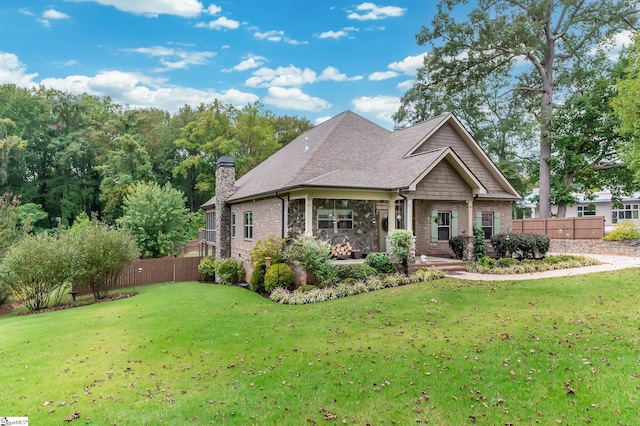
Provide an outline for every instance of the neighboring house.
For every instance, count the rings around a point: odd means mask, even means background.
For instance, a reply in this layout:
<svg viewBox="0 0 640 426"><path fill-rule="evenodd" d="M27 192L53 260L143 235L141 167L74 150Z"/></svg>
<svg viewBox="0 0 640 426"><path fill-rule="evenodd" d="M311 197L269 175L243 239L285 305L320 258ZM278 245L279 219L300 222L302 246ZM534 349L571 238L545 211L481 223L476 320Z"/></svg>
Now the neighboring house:
<svg viewBox="0 0 640 426"><path fill-rule="evenodd" d="M607 191L593 192L588 197L582 193L578 193L574 194L578 202L571 206L567 206L565 217L603 216L605 220L605 233L607 233L621 222L626 221L630 221L640 226L640 192L636 192L630 196L622 198L619 205L613 202L611 192ZM539 210L536 199L539 194L539 188L534 188L531 194L527 195L524 199L522 205L529 208L532 213L531 217L535 218L539 217ZM551 213L555 215L557 212L557 206L551 205Z"/></svg>
<svg viewBox="0 0 640 426"><path fill-rule="evenodd" d="M448 239L460 235L472 236L474 225L483 229L487 237L511 230L512 203L521 197L453 114L448 113L401 130L389 131L351 112L346 111L304 133L235 182L234 160L228 156L218 159L216 175L216 195L201 207L207 212L207 244L212 247L216 257L232 257L250 261L250 251L256 242L272 235L280 237L304 233L335 244L347 241L363 253L387 251L387 237L396 229L407 229L415 235L415 254L451 256Z"/></svg>

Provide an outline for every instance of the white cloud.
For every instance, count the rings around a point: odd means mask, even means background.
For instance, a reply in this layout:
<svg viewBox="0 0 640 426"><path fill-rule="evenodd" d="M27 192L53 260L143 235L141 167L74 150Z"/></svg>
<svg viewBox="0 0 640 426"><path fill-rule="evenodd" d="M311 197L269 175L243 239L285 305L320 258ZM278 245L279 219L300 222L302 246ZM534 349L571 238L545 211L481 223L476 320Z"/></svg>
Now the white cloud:
<svg viewBox="0 0 640 426"><path fill-rule="evenodd" d="M334 118L331 116L323 116L316 118L316 119L314 123L316 125L318 125L329 120L329 119Z"/></svg>
<svg viewBox="0 0 640 426"><path fill-rule="evenodd" d="M32 12L27 8L22 8L18 10L19 12L20 13L27 16L35 16L33 12Z"/></svg>
<svg viewBox="0 0 640 426"><path fill-rule="evenodd" d="M340 31L328 31L320 33L317 37L321 39L337 39L349 36L347 32L343 30L338 30Z"/></svg>
<svg viewBox="0 0 640 426"><path fill-rule="evenodd" d="M93 2L105 6L112 6L119 10L126 12L154 17L162 14L179 16L187 18L195 17L203 12L203 5L197 0L69 0L77 2Z"/></svg>
<svg viewBox="0 0 640 426"><path fill-rule="evenodd" d="M215 57L215 52L203 51L190 51L162 46L154 46L152 47L145 47L129 49L122 49L125 51L143 54L150 57L160 57L159 62L165 67L155 70L158 72L177 69L186 69L193 65L199 65L206 64L209 58Z"/></svg>
<svg viewBox="0 0 640 426"><path fill-rule="evenodd" d="M258 101L259 97L254 94L239 91L234 89L218 92L211 90L200 90L179 86L163 87L164 79L153 79L140 74L117 71L105 71L93 77L76 75L61 79L53 78L43 79L41 83L47 87L79 94L86 93L98 96L108 96L118 103L136 108L154 107L176 112L185 104L196 105L203 103L209 103L216 99L222 100L237 106L241 106Z"/></svg>
<svg viewBox="0 0 640 426"><path fill-rule="evenodd" d="M27 74L25 65L21 63L16 55L11 53L0 51L0 84L14 84L21 87L30 87L36 84L33 79L39 75L36 73Z"/></svg>
<svg viewBox="0 0 640 426"><path fill-rule="evenodd" d="M253 36L258 39L273 42L283 42L294 45L307 44L309 42L303 42L292 39L285 35L284 31L280 30L272 30L264 32L256 31Z"/></svg>
<svg viewBox="0 0 640 426"><path fill-rule="evenodd" d="M54 9L47 9L43 14L43 18L46 19L53 20L57 20L70 19L70 16L64 13L57 11Z"/></svg>
<svg viewBox="0 0 640 426"><path fill-rule="evenodd" d="M211 4L206 10L207 13L211 15L215 15L219 14L222 10L222 8L214 4Z"/></svg>
<svg viewBox="0 0 640 426"><path fill-rule="evenodd" d="M222 70L225 72L236 71L244 71L262 66L266 60L264 57L256 55L250 55L248 58L242 61L231 69Z"/></svg>
<svg viewBox="0 0 640 426"><path fill-rule="evenodd" d="M426 53L420 55L408 56L401 61L393 62L387 66L388 68L394 71L400 72L410 76L414 76L417 74L417 70L423 66L424 62L424 58L427 54Z"/></svg>
<svg viewBox="0 0 640 426"><path fill-rule="evenodd" d="M405 92L412 88L414 84L415 84L417 80L408 79L410 80L406 80L397 84L396 87L402 91Z"/></svg>
<svg viewBox="0 0 640 426"><path fill-rule="evenodd" d="M212 21L206 22L200 22L195 25L196 28L203 28L217 30L222 30L227 29L231 30L239 28L240 22L235 20L229 19L225 17L220 17L217 19Z"/></svg>
<svg viewBox="0 0 640 426"><path fill-rule="evenodd" d="M390 6L377 6L376 4L369 2L364 2L356 7L356 11L349 13L347 17L350 19L362 21L371 20L378 20L393 17L399 17L403 15L406 10L405 8Z"/></svg>
<svg viewBox="0 0 640 426"><path fill-rule="evenodd" d="M354 99L352 102L354 106L354 112L364 115L371 115L375 116L377 120L388 123L393 123L392 115L399 109L401 103L399 97L385 96L375 96L373 97L362 97Z"/></svg>
<svg viewBox="0 0 640 426"><path fill-rule="evenodd" d="M264 99L265 104L272 105L279 108L314 112L327 109L331 107L331 104L320 98L311 96L303 92L297 88L269 87L267 96Z"/></svg>
<svg viewBox="0 0 640 426"><path fill-rule="evenodd" d="M264 67L256 70L250 78L245 81L245 85L252 87L262 87L277 86L286 87L290 86L299 87L303 85L317 81L317 75L315 71L307 68L303 70L292 65L288 67L279 67L275 69Z"/></svg>
<svg viewBox="0 0 640 426"><path fill-rule="evenodd" d="M374 81L380 81L390 79L395 77L399 74L393 71L386 71L384 72L374 72L369 75L369 80Z"/></svg>
<svg viewBox="0 0 640 426"><path fill-rule="evenodd" d="M319 81L328 81L326 80L335 81L354 81L361 80L362 76L349 77L345 74L340 72L336 67L329 66L324 69L318 78Z"/></svg>

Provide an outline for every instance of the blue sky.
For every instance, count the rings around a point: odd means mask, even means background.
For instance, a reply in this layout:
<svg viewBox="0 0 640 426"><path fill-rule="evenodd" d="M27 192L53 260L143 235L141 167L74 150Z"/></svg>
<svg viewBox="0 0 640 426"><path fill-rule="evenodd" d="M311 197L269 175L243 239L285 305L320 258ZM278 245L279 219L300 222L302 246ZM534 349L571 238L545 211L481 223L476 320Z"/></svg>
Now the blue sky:
<svg viewBox="0 0 640 426"><path fill-rule="evenodd" d="M257 100L276 114L305 117L316 124L349 109L388 128L392 128L391 116L399 107L399 99L415 79L426 48L416 44L415 37L423 25L428 25L435 13L435 1L417 0L387 0L376 2L278 0L274 1L248 0L243 1L221 0L213 2L190 0L22 0L0 3L0 84L11 83L24 87L39 85L71 92L111 97L118 103L135 107L156 107L175 112L184 104L197 105L219 99L240 107Z"/></svg>

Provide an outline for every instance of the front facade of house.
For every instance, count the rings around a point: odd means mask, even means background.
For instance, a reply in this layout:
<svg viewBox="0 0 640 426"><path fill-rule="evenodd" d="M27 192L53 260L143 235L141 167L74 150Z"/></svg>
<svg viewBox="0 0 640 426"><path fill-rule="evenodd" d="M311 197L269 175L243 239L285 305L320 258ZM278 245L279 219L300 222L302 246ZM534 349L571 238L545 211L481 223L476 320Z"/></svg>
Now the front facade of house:
<svg viewBox="0 0 640 426"><path fill-rule="evenodd" d="M474 226L482 228L487 236L510 231L512 203L521 197L454 116L447 114L409 128L391 132L351 112L347 111L303 134L236 182L231 180L234 160L224 156L218 163L216 196L202 206L207 213L207 223L217 227L206 234L211 236L207 242L216 256L240 258L249 266L251 249L256 242L273 235L280 237L305 234L328 241L333 245L348 242L354 251L364 253L388 251L387 237L396 229L406 229L415 235L415 255L451 256L448 240L456 235L472 236Z"/></svg>

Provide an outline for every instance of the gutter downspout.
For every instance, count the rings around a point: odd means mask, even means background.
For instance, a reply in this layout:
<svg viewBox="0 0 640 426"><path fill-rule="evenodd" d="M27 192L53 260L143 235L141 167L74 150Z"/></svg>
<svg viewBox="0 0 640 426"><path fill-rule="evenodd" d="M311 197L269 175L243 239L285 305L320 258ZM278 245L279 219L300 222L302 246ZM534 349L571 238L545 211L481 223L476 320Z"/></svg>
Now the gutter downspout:
<svg viewBox="0 0 640 426"><path fill-rule="evenodd" d="M397 195L403 198L404 202L403 203L403 224L405 231L407 228L407 208L408 210L407 196L406 196L401 193L401 189L397 188Z"/></svg>
<svg viewBox="0 0 640 426"><path fill-rule="evenodd" d="M281 211L281 238L285 238L285 226L284 222L285 218L285 200L283 197L279 196L277 191L273 193L275 197L281 200L281 206L282 204Z"/></svg>

